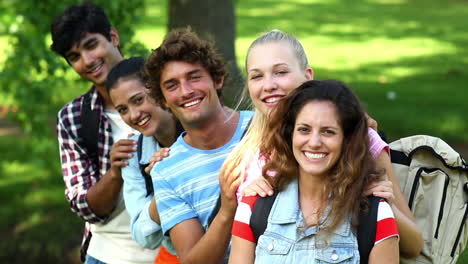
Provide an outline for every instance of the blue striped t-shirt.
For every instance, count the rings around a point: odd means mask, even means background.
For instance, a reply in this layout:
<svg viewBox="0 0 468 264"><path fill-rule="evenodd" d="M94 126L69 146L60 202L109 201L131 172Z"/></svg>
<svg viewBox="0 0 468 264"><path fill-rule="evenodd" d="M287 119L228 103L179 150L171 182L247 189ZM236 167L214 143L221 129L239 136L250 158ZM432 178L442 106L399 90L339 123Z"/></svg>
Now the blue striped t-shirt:
<svg viewBox="0 0 468 264"><path fill-rule="evenodd" d="M220 193L219 178L219 171L224 161L229 154L240 140L253 114L251 111L241 111L240 116L239 123L233 136L229 142L223 146L216 149L208 150L203 150L195 148L187 144L183 138L185 132L179 136L177 140L171 147L170 155L162 161L156 164L151 171L158 210L160 217L162 230L164 234L168 235L168 231L177 224L192 218L197 218L206 231L208 224L208 220L215 207Z"/></svg>

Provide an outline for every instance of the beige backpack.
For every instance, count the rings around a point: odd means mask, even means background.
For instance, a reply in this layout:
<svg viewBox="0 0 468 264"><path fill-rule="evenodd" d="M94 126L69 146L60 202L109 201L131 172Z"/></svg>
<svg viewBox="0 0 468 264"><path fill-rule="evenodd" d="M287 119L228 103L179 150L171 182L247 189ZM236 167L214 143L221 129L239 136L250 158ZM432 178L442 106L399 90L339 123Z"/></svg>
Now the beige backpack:
<svg viewBox="0 0 468 264"><path fill-rule="evenodd" d="M441 139L429 136L419 135L400 139L390 144L392 163L403 193L409 202L409 207L423 233L424 246L420 255L414 259L401 258L401 263L455 263L467 245L468 235L467 217L468 209L468 165L457 152Z"/></svg>

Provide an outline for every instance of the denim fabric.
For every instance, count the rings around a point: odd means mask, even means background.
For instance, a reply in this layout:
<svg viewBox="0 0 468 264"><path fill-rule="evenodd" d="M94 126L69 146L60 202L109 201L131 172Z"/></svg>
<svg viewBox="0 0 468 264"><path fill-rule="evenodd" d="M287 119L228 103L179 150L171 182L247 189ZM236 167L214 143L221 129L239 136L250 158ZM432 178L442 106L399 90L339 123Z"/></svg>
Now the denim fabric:
<svg viewBox="0 0 468 264"><path fill-rule="evenodd" d="M303 228L304 219L299 207L298 192L298 182L295 180L287 186L285 190L279 193L269 215L267 227L264 234L259 238L256 249L256 256L255 263L266 263L270 264L289 263L359 263L360 260L356 235L351 230L351 224L349 220L345 220L334 232L325 237L321 234L317 235L317 226ZM324 215L327 215L327 209Z"/></svg>
<svg viewBox="0 0 468 264"><path fill-rule="evenodd" d="M89 255L86 255L86 257L85 264L106 264L106 263L96 259L96 258L93 257Z"/></svg>

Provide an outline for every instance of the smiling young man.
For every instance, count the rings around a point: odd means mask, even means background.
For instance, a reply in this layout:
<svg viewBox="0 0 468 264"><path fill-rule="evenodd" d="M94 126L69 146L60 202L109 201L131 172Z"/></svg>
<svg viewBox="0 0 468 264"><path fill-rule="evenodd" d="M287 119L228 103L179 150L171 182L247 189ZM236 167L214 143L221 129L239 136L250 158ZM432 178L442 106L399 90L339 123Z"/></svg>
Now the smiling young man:
<svg viewBox="0 0 468 264"><path fill-rule="evenodd" d="M130 140L120 140L134 131L124 123L113 106L106 89L106 78L112 67L123 59L119 49L119 36L100 7L90 3L85 3L80 5L68 7L56 18L51 26L52 43L51 49L63 57L80 76L92 84L91 89L85 94L76 98L67 104L59 111L57 128L63 176L66 187L65 195L73 211L86 221L86 228L82 249L82 259L89 263L152 263L156 254L155 250L144 250L133 241L130 234L130 220L121 196L121 191L123 182L120 169L127 164L122 160L130 156L129 152L135 149L135 142ZM93 138L86 137L84 131L93 129L85 126L94 124L85 121L96 118L95 124L97 132ZM95 152L91 146L95 147Z"/></svg>
<svg viewBox="0 0 468 264"><path fill-rule="evenodd" d="M226 74L225 65L221 57L215 53L213 46L208 42L200 40L194 33L187 29L174 30L168 34L160 47L153 51L147 61L145 66L152 94L158 103L166 107L178 118L185 130L172 146L170 156L154 166L151 172L153 179L155 195L163 232L171 238L182 263L219 263L224 261L230 240L230 232L237 204L235 193L240 182L217 176L224 160L240 140L252 116L252 112L245 111L237 112L222 105L220 100L221 92ZM218 211L217 202L220 196L221 203Z"/></svg>

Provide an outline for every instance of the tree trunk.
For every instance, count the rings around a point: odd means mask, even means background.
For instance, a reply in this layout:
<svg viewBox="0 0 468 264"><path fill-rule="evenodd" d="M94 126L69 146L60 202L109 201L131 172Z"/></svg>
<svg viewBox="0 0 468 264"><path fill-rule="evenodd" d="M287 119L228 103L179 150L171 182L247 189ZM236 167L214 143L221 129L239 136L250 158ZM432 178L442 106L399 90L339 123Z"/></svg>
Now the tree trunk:
<svg viewBox="0 0 468 264"><path fill-rule="evenodd" d="M235 38L235 21L234 6L232 0L169 0L168 4L169 8L169 13L168 30L184 27L190 25L200 38L214 42L218 50L227 62L229 75L225 83L223 90L223 97L225 105L233 106L237 103L242 90L244 81L238 67L235 55L235 48L234 44Z"/></svg>

